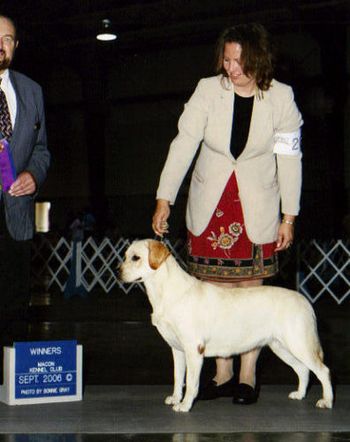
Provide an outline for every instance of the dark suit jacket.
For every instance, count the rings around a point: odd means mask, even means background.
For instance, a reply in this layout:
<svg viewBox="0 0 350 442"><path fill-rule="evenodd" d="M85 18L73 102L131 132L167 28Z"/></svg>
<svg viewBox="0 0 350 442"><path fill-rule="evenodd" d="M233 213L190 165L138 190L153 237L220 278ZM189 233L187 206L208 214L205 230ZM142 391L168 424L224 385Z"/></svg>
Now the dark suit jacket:
<svg viewBox="0 0 350 442"><path fill-rule="evenodd" d="M17 111L15 124L10 142L10 146L17 174L26 171L30 172L36 181L37 191L45 180L50 161L50 154L47 148L47 141L43 97L41 87L29 78L20 73L10 70L10 79L16 93L17 105ZM35 219L34 203L36 194L19 197L13 197L6 193L0 191L1 198L4 203L7 227L10 234L15 240L26 240L32 238L34 233Z"/></svg>

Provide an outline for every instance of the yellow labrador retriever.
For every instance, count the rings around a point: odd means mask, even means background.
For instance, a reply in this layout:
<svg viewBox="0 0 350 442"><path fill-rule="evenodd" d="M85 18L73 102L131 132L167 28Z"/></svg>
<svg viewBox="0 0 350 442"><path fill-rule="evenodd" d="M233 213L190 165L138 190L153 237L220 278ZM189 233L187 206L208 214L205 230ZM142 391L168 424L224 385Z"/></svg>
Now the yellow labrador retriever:
<svg viewBox="0 0 350 442"><path fill-rule="evenodd" d="M299 400L305 397L310 370L315 373L323 387L323 397L317 401L316 406L320 408L332 408L333 396L329 370L323 363L323 352L319 341L314 311L308 301L297 292L277 287L268 286L228 289L198 280L185 272L180 266L163 243L152 240L134 241L126 252L125 259L120 268L120 277L125 282L143 281L153 309L152 323L171 347L174 361L174 387L173 394L165 399L165 403L172 405L175 411L186 412L190 410L198 392L200 373L204 357L228 357L235 354L240 354L256 348L268 345L274 353L293 368L299 379L298 389L289 394L289 398ZM186 369L186 393L183 400L183 386Z"/></svg>

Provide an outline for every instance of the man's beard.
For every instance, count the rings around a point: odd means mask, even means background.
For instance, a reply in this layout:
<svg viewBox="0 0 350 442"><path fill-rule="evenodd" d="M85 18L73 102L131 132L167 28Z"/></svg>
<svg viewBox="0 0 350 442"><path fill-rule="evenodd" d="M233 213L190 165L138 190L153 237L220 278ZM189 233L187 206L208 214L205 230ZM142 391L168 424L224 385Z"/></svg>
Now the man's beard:
<svg viewBox="0 0 350 442"><path fill-rule="evenodd" d="M0 54L4 56L3 57L1 61L0 59L0 70L4 70L8 68L9 68L10 64L11 64L11 60L7 57L6 56L3 51L0 51Z"/></svg>

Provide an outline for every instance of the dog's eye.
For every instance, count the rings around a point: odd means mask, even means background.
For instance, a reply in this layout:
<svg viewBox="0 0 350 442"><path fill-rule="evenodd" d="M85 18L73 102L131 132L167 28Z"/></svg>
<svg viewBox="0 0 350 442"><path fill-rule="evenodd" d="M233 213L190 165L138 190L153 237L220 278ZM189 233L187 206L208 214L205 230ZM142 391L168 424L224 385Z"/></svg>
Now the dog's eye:
<svg viewBox="0 0 350 442"><path fill-rule="evenodd" d="M131 259L133 261L137 261L141 258L139 256L135 255L133 255Z"/></svg>

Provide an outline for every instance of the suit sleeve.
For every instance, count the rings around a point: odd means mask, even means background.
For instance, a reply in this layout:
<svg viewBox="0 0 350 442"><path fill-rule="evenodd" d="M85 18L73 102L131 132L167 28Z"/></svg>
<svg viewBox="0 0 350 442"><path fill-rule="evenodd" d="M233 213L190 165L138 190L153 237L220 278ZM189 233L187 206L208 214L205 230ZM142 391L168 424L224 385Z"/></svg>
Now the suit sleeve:
<svg viewBox="0 0 350 442"><path fill-rule="evenodd" d="M174 204L178 191L191 164L198 148L204 137L204 133L207 122L208 108L208 100L205 93L205 83L202 79L198 84L196 89L188 102L179 120L178 127L178 134L171 144L165 164L161 174L159 186L157 192L157 199L164 199L169 201Z"/></svg>
<svg viewBox="0 0 350 442"><path fill-rule="evenodd" d="M47 138L43 96L41 88L39 86L35 93L35 97L34 97L38 112L38 116L36 136L33 145L32 153L25 170L32 174L38 187L42 185L46 178L47 172L50 162L50 154L47 147Z"/></svg>
<svg viewBox="0 0 350 442"><path fill-rule="evenodd" d="M281 209L282 213L292 215L298 215L300 208L300 202L302 178L302 162L301 164L302 155L300 147L301 139L301 127L303 123L302 117L294 100L294 95L291 88L287 87L283 96L282 105L278 113L278 121L275 130L275 148L278 170L278 179L280 188L281 200Z"/></svg>

